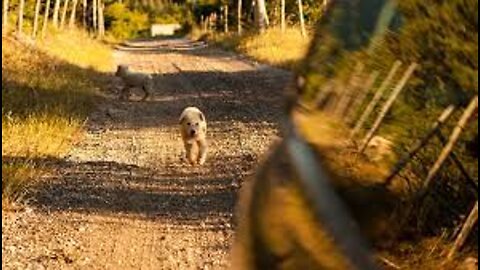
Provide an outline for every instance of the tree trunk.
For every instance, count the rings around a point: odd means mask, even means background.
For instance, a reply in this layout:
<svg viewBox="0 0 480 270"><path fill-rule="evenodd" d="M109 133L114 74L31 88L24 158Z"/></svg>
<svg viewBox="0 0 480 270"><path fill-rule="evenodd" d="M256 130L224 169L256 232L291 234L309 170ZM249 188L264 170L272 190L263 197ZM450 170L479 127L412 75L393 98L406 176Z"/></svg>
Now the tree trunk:
<svg viewBox="0 0 480 270"><path fill-rule="evenodd" d="M92 0L92 17L93 23L94 33L96 33L98 29L97 26L97 0Z"/></svg>
<svg viewBox="0 0 480 270"><path fill-rule="evenodd" d="M306 32L304 18L303 9L303 5L301 0L296 1L298 2L299 15L300 21L301 33L303 37L306 37Z"/></svg>
<svg viewBox="0 0 480 270"><path fill-rule="evenodd" d="M60 23L60 28L64 28L65 20L66 22L66 17L68 9L69 0L65 0L64 4L61 18Z"/></svg>
<svg viewBox="0 0 480 270"><path fill-rule="evenodd" d="M241 35L242 33L242 0L238 0L237 9L237 29L238 35Z"/></svg>
<svg viewBox="0 0 480 270"><path fill-rule="evenodd" d="M7 30L8 22L8 18L9 4L9 0L3 0L3 5L2 22L2 33L3 33Z"/></svg>
<svg viewBox="0 0 480 270"><path fill-rule="evenodd" d="M255 19L257 28L260 32L264 32L266 28L268 25L268 18L266 10L265 0L255 0Z"/></svg>
<svg viewBox="0 0 480 270"><path fill-rule="evenodd" d="M32 32L32 36L34 39L37 35L38 29L38 23L40 10L41 4L41 0L36 0L36 2L34 14L33 28Z"/></svg>
<svg viewBox="0 0 480 270"><path fill-rule="evenodd" d="M228 19L228 5L224 5L224 32L227 33L229 32Z"/></svg>
<svg viewBox="0 0 480 270"><path fill-rule="evenodd" d="M285 32L286 28L285 13L285 0L281 0L281 28L282 32Z"/></svg>
<svg viewBox="0 0 480 270"><path fill-rule="evenodd" d="M75 26L76 10L78 2L78 0L73 0L71 13L70 16L69 24L69 28L73 28Z"/></svg>
<svg viewBox="0 0 480 270"><path fill-rule="evenodd" d="M83 0L82 3L82 24L85 30L86 28L87 30L87 11L88 5L87 0Z"/></svg>
<svg viewBox="0 0 480 270"><path fill-rule="evenodd" d="M50 0L47 0L45 7L44 17L42 31L41 36L42 34L42 38L45 37L47 29L48 23L49 14L50 4Z"/></svg>
<svg viewBox="0 0 480 270"><path fill-rule="evenodd" d="M100 0L98 0L98 26L99 32L98 30L99 36L99 38L103 38L105 33L104 22L103 12L104 8L104 3Z"/></svg>
<svg viewBox="0 0 480 270"><path fill-rule="evenodd" d="M53 24L55 28L58 28L59 25L58 24L60 5L60 0L55 0L54 8L53 13Z"/></svg>
<svg viewBox="0 0 480 270"><path fill-rule="evenodd" d="M17 33L20 35L24 34L23 33L23 22L24 12L25 0L20 0L19 3L18 11L17 26Z"/></svg>

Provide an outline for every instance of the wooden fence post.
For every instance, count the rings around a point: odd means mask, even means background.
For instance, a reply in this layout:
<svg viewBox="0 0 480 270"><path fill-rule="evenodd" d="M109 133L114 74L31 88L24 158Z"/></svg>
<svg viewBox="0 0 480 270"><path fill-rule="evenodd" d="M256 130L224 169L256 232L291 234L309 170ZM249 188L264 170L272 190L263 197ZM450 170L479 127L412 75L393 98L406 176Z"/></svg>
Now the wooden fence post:
<svg viewBox="0 0 480 270"><path fill-rule="evenodd" d="M455 164L467 181L467 183L471 185L471 187L475 189L476 191L477 189L478 191L478 186L475 181L471 178L466 169L463 165L460 160L453 151L452 151L449 156L449 157L454 164ZM436 135L443 145L446 145L448 141L442 133L440 129L436 129ZM477 190L477 194L478 194L478 192Z"/></svg>
<svg viewBox="0 0 480 270"><path fill-rule="evenodd" d="M368 78L364 85L360 88L359 92L351 106L347 107L346 120L347 123L351 123L356 113L359 108L364 102L369 90L371 89L377 79L379 75L379 71L373 71Z"/></svg>
<svg viewBox="0 0 480 270"><path fill-rule="evenodd" d="M344 87L338 102L336 106L335 105L334 114L338 117L342 117L346 111L350 102L352 98L353 92L357 85L358 79L361 75L364 69L364 64L360 62L355 66L353 73L350 78L346 86L347 87Z"/></svg>
<svg viewBox="0 0 480 270"><path fill-rule="evenodd" d="M356 134L360 131L361 128L380 100L390 84L394 76L401 65L401 61L396 61L393 65L388 74L385 80L384 80L365 110L360 117L350 134L350 140L352 140Z"/></svg>
<svg viewBox="0 0 480 270"><path fill-rule="evenodd" d="M471 211L460 232L457 238L456 239L454 244L447 256L447 260L451 260L454 256L457 251L462 247L469 235L472 229L477 222L478 220L478 200L475 205Z"/></svg>
<svg viewBox="0 0 480 270"><path fill-rule="evenodd" d="M441 167L452 151L454 146L458 140L469 119L470 119L474 112L478 107L478 96L475 96L470 103L464 112L453 131L447 143L442 150L438 158L433 166L431 167L425 180L423 189L420 193L420 199L425 195L431 182L438 172Z"/></svg>
<svg viewBox="0 0 480 270"><path fill-rule="evenodd" d="M453 114L455 110L455 106L450 105L441 114L433 125L431 129L408 153L408 154L399 161L385 181L385 185L389 185L398 174L411 160L430 140L435 135L437 131Z"/></svg>
<svg viewBox="0 0 480 270"><path fill-rule="evenodd" d="M406 84L408 80L415 70L417 66L417 63L412 63L409 67L404 74L402 78L395 88L383 107L380 113L372 127L367 134L364 139L359 151L361 154L365 150L368 144L373 137L380 126L385 116L390 109L403 88Z"/></svg>

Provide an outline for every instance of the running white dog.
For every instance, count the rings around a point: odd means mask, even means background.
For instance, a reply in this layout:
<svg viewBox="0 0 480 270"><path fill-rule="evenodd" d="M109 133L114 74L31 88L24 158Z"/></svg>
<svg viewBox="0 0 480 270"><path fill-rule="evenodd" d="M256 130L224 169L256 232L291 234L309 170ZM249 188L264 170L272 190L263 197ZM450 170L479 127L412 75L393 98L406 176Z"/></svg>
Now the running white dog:
<svg viewBox="0 0 480 270"><path fill-rule="evenodd" d="M119 65L115 74L116 76L121 78L124 83L124 86L120 94L120 100L128 100L130 96L130 89L136 87L141 88L144 92L144 96L142 99L142 101L146 100L149 96L152 90L153 86L153 79L152 75L148 74L133 72L129 70L128 66L124 65Z"/></svg>
<svg viewBox="0 0 480 270"><path fill-rule="evenodd" d="M194 107L186 107L182 113L179 120L180 126L180 130L183 142L185 147L186 153L186 157L192 165L197 163L201 165L205 163L207 155L208 148L206 136L207 130L207 124L206 119L204 115L198 108Z"/></svg>

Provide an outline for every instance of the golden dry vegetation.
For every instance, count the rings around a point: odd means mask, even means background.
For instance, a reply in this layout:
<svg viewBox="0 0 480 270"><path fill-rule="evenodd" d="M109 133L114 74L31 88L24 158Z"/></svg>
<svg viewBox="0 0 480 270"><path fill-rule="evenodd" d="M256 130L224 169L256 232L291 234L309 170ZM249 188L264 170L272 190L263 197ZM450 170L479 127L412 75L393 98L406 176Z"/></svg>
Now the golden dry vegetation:
<svg viewBox="0 0 480 270"><path fill-rule="evenodd" d="M85 34L79 31L53 35L35 44L24 41L8 36L2 38L2 190L2 200L7 206L21 197L25 187L33 177L39 178L42 160L54 157L59 157L66 153L74 139L81 135L82 127L91 108L96 92L101 85L102 72L110 70L113 64L111 53L108 47L98 42L88 38Z"/></svg>

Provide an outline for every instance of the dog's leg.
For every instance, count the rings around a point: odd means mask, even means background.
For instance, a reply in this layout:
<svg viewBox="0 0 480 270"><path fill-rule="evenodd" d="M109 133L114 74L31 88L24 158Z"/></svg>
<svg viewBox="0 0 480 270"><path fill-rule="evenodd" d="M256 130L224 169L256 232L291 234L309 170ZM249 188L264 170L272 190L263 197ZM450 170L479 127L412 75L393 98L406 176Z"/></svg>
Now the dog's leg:
<svg viewBox="0 0 480 270"><path fill-rule="evenodd" d="M192 165L195 164L196 160L195 159L195 153L194 148L193 150L194 144L192 143L187 143L185 142L186 157L187 159Z"/></svg>
<svg viewBox="0 0 480 270"><path fill-rule="evenodd" d="M146 85L145 84L142 88L144 92L144 98L143 96L142 101L145 101L150 95L150 87Z"/></svg>
<svg viewBox="0 0 480 270"><path fill-rule="evenodd" d="M130 87L128 86L124 86L122 90L121 89L120 100L128 100L130 96Z"/></svg>
<svg viewBox="0 0 480 270"><path fill-rule="evenodd" d="M207 156L208 147L207 143L205 139L203 139L198 141L199 149L199 164L202 165L205 163Z"/></svg>

